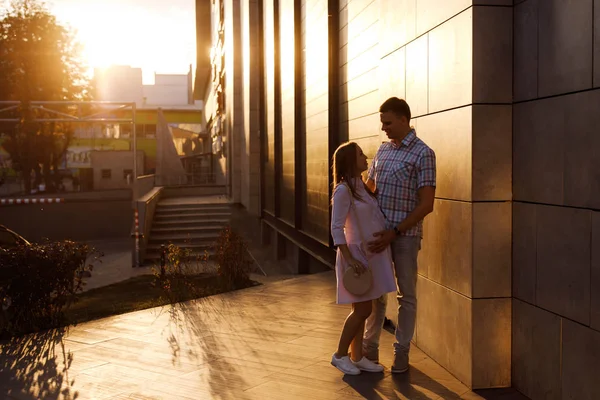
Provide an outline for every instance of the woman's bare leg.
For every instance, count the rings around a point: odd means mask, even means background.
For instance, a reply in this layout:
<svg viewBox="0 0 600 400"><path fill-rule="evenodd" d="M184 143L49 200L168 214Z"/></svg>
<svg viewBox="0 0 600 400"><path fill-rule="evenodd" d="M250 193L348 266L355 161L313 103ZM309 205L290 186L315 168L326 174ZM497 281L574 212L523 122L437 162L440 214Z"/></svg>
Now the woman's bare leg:
<svg viewBox="0 0 600 400"><path fill-rule="evenodd" d="M367 302L352 303L352 310L345 322L342 331L336 354L337 358L347 356L350 344L356 341L356 337L360 336L360 343L359 352L355 355L361 355L358 359L355 358L354 345L353 348L353 358L357 361L362 358L362 337L366 318L371 314L372 306L372 301L365 301Z"/></svg>
<svg viewBox="0 0 600 400"><path fill-rule="evenodd" d="M363 321L357 331L351 343L351 359L356 362L360 361L363 356L363 334L365 326L365 321Z"/></svg>

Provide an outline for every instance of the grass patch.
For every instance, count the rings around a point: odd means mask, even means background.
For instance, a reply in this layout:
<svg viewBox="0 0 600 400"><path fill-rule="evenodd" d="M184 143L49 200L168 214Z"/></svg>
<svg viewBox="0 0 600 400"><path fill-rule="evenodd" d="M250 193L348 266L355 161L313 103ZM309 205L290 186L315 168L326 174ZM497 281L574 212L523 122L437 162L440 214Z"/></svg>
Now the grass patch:
<svg viewBox="0 0 600 400"><path fill-rule="evenodd" d="M87 291L78 295L78 300L65 311L65 323L70 324L75 324L106 317L194 299L231 291L225 287L218 276L213 274L186 275L182 280L186 281L186 285L173 285L166 297L164 289L155 283L156 279L155 275L144 275L131 278L121 282ZM247 287L258 285L252 280Z"/></svg>

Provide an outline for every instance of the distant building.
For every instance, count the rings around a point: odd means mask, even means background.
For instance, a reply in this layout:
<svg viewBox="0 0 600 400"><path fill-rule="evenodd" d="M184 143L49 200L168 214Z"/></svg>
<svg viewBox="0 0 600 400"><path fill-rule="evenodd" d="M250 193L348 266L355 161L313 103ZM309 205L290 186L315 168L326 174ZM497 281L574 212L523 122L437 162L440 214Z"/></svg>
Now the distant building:
<svg viewBox="0 0 600 400"><path fill-rule="evenodd" d="M130 184L133 178L132 159L132 153L129 151L122 151L117 150L113 151L91 151L90 156L91 167L93 171L93 183L92 187L96 190L118 189L127 188ZM138 165L144 165L144 152L138 149L137 156Z"/></svg>
<svg viewBox="0 0 600 400"><path fill-rule="evenodd" d="M94 72L94 80L96 87L96 99L102 101L127 102L135 102L138 108L143 108L148 105L159 106L183 106L194 105L200 109L202 108L202 102L195 103L192 97L192 73L191 66L188 74L155 74L155 83L151 85L143 85L142 69L128 66L112 66L107 68L97 68Z"/></svg>
<svg viewBox="0 0 600 400"><path fill-rule="evenodd" d="M133 68L129 66L114 66L107 68L96 68L94 71L94 82L96 86L96 100L103 101L134 102L139 106L142 105L144 96L142 80L142 72L141 68Z"/></svg>
<svg viewBox="0 0 600 400"><path fill-rule="evenodd" d="M151 85L143 85L141 69L128 66L113 66L108 68L96 69L94 77L96 92L95 100L114 102L136 102L135 123L99 124L78 127L67 153L65 168L73 170L74 175L79 177L82 182L82 187L97 189L120 188L128 188L129 182L121 176L127 162L133 165L133 156L124 154L133 149L133 131L134 125L137 139L137 147L142 153L142 157L138 157L138 175L154 173L156 165L157 141L157 109L162 109L166 120L170 127L185 130L187 140L184 152L183 142L178 144L179 156L191 157L210 148L203 137L205 126L202 112L204 102L192 99L192 69L186 74L155 74L155 83ZM127 109L113 113L109 117L131 118L131 110ZM111 172L111 178L101 177L108 175L108 166L118 159L119 171ZM106 151L106 157L97 154Z"/></svg>

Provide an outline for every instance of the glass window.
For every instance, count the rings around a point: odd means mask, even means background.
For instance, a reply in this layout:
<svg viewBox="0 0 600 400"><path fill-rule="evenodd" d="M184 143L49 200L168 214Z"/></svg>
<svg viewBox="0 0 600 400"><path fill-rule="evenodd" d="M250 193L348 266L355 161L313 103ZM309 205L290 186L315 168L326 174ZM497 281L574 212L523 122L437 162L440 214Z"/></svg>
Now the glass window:
<svg viewBox="0 0 600 400"><path fill-rule="evenodd" d="M156 125L152 124L146 124L144 130L145 128L145 136L148 138L155 138L156 136Z"/></svg>

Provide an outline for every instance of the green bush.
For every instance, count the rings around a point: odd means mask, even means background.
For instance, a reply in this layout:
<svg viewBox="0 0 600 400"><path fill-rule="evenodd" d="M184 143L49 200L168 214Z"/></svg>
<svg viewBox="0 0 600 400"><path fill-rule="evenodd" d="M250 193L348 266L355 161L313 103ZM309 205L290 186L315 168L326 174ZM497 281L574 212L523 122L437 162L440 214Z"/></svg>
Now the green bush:
<svg viewBox="0 0 600 400"><path fill-rule="evenodd" d="M9 249L0 249L0 300L2 304L0 319L0 336L19 334L60 326L63 321L65 309L76 299L76 295L83 287L82 277L87 272L91 271L92 267L87 261L89 257L95 255L95 251L86 245L69 241L56 242L25 246Z"/></svg>

